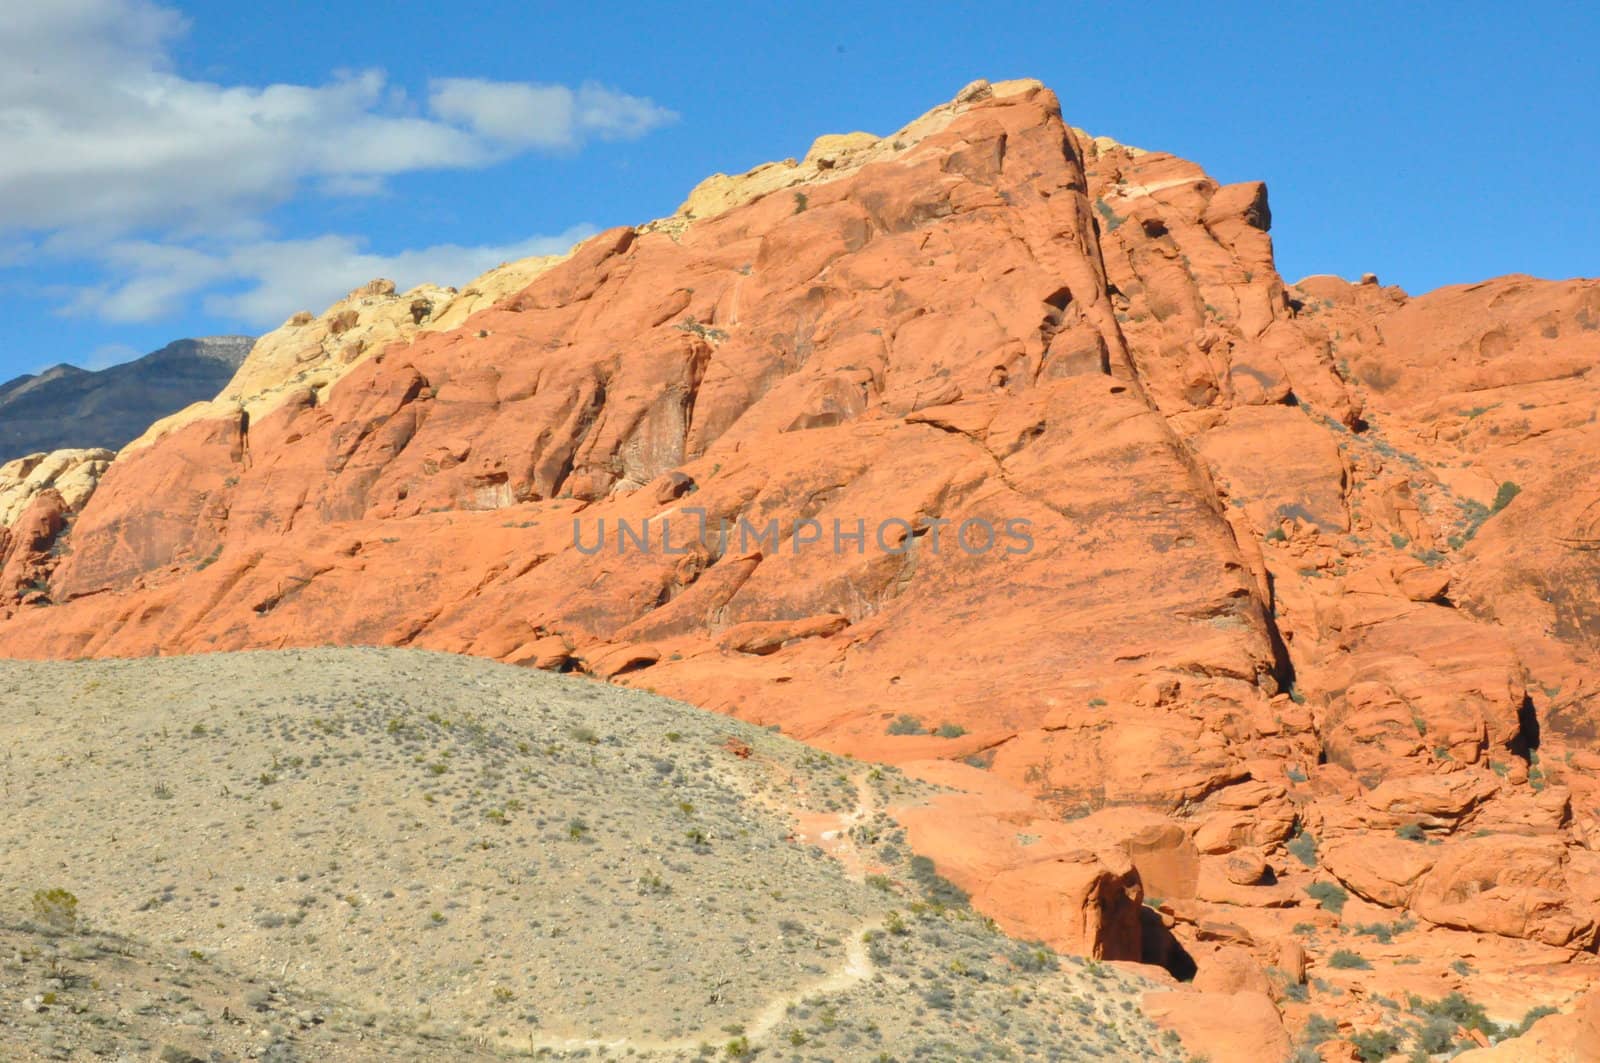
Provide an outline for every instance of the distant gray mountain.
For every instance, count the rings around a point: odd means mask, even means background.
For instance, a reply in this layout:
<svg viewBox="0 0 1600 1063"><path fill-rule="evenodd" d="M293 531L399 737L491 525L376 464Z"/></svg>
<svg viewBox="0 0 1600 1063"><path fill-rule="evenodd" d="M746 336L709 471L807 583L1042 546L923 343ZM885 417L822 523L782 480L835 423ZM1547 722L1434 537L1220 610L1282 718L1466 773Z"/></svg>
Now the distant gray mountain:
<svg viewBox="0 0 1600 1063"><path fill-rule="evenodd" d="M137 360L90 372L65 363L0 384L0 462L36 452L67 448L101 447L116 450L141 434L151 423L194 402L216 397L253 346L254 337L229 335L178 340Z"/></svg>

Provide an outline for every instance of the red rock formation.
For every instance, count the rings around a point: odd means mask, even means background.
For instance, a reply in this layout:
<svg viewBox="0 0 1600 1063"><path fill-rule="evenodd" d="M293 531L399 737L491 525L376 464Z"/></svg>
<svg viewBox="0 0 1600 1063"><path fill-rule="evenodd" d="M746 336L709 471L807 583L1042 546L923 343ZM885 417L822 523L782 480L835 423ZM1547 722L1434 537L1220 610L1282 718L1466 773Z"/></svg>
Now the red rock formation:
<svg viewBox="0 0 1600 1063"><path fill-rule="evenodd" d="M1273 1003L1240 957L1324 971L1322 953L1349 942L1304 887L1337 879L1376 920L1410 915L1409 947L1441 996L1466 944L1489 935L1523 949L1518 1001L1567 1000L1595 974L1600 847L1600 480L1600 282L1508 278L1422 295L1319 276L1287 287L1274 271L1265 186L1217 184L1191 163L1072 131L1049 91L1027 82L975 87L893 136L821 142L806 160L707 182L674 219L597 235L521 290L446 331L416 332L323 381L182 423L118 458L70 532L71 552L49 578L53 602L0 624L0 647L19 656L125 655L332 643L411 645L579 671L669 694L962 788L931 808L902 810L914 839L986 911L1017 932L1112 958L1189 956L1251 1020L1251 1046L1284 1044L1254 1020ZM955 532L1024 519L1032 550L962 550ZM1180 1029L1212 1023L1208 997L1162 1005ZM650 519L653 550L618 551L618 522ZM731 522L734 534L691 541L700 519ZM779 541L740 536L738 521L780 529ZM1399 963L1367 976L1405 981L1418 973ZM1292 1026L1307 1010L1280 999Z"/></svg>
<svg viewBox="0 0 1600 1063"><path fill-rule="evenodd" d="M0 617L49 601L49 582L63 550L62 535L76 513L85 505L114 456L107 450L63 450L30 455L0 465Z"/></svg>

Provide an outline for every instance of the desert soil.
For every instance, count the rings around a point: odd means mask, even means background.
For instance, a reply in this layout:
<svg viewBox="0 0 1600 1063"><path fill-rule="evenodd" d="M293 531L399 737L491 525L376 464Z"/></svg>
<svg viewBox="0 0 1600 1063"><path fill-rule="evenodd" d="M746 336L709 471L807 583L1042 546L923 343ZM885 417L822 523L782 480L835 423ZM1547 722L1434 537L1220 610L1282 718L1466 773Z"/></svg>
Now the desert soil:
<svg viewBox="0 0 1600 1063"><path fill-rule="evenodd" d="M823 753L762 729L638 691L438 653L348 648L94 662L0 662L0 719L9 740L0 773L0 1049L6 1059L440 1059L502 1056L674 1058L1182 1058L1137 1009L1145 977L1005 938L911 852L886 810L930 791L894 771Z"/></svg>

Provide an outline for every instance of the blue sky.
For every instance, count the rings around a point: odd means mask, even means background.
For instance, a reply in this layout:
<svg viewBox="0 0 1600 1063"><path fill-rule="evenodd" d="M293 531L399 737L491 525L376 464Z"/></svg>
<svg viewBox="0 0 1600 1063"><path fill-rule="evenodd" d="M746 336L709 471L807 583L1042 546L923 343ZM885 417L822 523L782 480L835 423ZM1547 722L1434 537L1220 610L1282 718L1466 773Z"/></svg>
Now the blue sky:
<svg viewBox="0 0 1600 1063"><path fill-rule="evenodd" d="M180 336L269 329L300 308L315 310L373 276L457 284L502 259L556 249L590 230L669 214L701 177L803 152L818 133L860 130L886 134L978 78L1039 77L1056 90L1073 125L1197 160L1221 181L1263 178L1270 184L1279 267L1284 276L1371 271L1414 292L1514 271L1553 277L1600 275L1600 124L1592 109L1600 93L1600 5L1346 3L1325 14L1297 5L955 4L863 11L856 5L610 5L275 0L272 5L112 0L58 0L0 10L0 286L8 320L0 338L0 380L61 361L97 366L148 351Z"/></svg>

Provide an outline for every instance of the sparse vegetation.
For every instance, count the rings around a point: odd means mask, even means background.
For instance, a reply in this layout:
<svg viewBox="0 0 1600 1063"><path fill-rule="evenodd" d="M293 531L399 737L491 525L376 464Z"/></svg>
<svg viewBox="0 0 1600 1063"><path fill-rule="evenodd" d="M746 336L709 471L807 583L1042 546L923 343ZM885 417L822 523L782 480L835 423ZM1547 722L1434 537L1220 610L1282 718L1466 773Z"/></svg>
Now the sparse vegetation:
<svg viewBox="0 0 1600 1063"><path fill-rule="evenodd" d="M1402 1045L1401 1037L1393 1031L1386 1029L1374 1029L1353 1034L1350 1039L1363 1063L1378 1063L1399 1052Z"/></svg>
<svg viewBox="0 0 1600 1063"><path fill-rule="evenodd" d="M47 926L57 931L71 931L77 929L79 922L78 908L79 900L74 894L58 887L36 891L32 896L32 910L35 917Z"/></svg>
<svg viewBox="0 0 1600 1063"><path fill-rule="evenodd" d="M1126 218L1117 215L1112 207L1102 198L1096 198L1094 208L1104 222L1106 232L1113 232L1122 225Z"/></svg>
<svg viewBox="0 0 1600 1063"><path fill-rule="evenodd" d="M1063 1059L1181 1057L1138 1012L1139 976L1007 939L967 906L965 893L907 847L904 831L883 810L891 799L933 792L889 767L856 764L759 729L630 692L457 657L362 649L84 664L114 698L131 685L151 693L151 716L99 712L87 694L73 699L71 739L109 752L90 761L56 757L63 747L19 740L12 771L49 770L61 786L29 808L32 824L116 819L128 833L114 859L75 863L73 888L94 910L182 948L172 956L226 981L241 956L301 956L291 989L360 994L395 1017L367 1027L336 1004L323 1025L285 1024L311 1056L336 1025L362 1031L383 1059L488 1058L490 1049L456 1040L442 1024L432 1042L404 1041L404 1031L444 1015L422 999L438 978L451 981L450 1022L524 1046L556 1043L543 1015L558 1014L582 1036L708 1046L710 1054L826 1058L1038 1058L1045 1045L1065 1045ZM871 870L858 876L793 831L796 815L842 824L829 847L853 847ZM232 1014L261 1016L236 1028L247 1043L291 997L244 982ZM45 876L56 865L34 862L0 822L0 841L23 860L7 874ZM233 1025L208 1008L218 1048L240 1059ZM52 666L0 661L30 691ZM770 1001L797 994L775 1026L752 1025ZM150 797L160 779L175 780L173 800ZM86 990L67 989L73 1007L94 1009ZM17 719L35 719L25 695Z"/></svg>
<svg viewBox="0 0 1600 1063"><path fill-rule="evenodd" d="M1318 861L1318 855L1316 838L1309 833L1302 830L1286 843L1286 847L1289 853L1297 859L1300 863L1309 868L1316 868Z"/></svg>
<svg viewBox="0 0 1600 1063"><path fill-rule="evenodd" d="M1306 893L1324 909L1337 915L1342 911L1348 899L1348 893L1343 887L1331 882L1318 881L1312 883L1306 887Z"/></svg>

